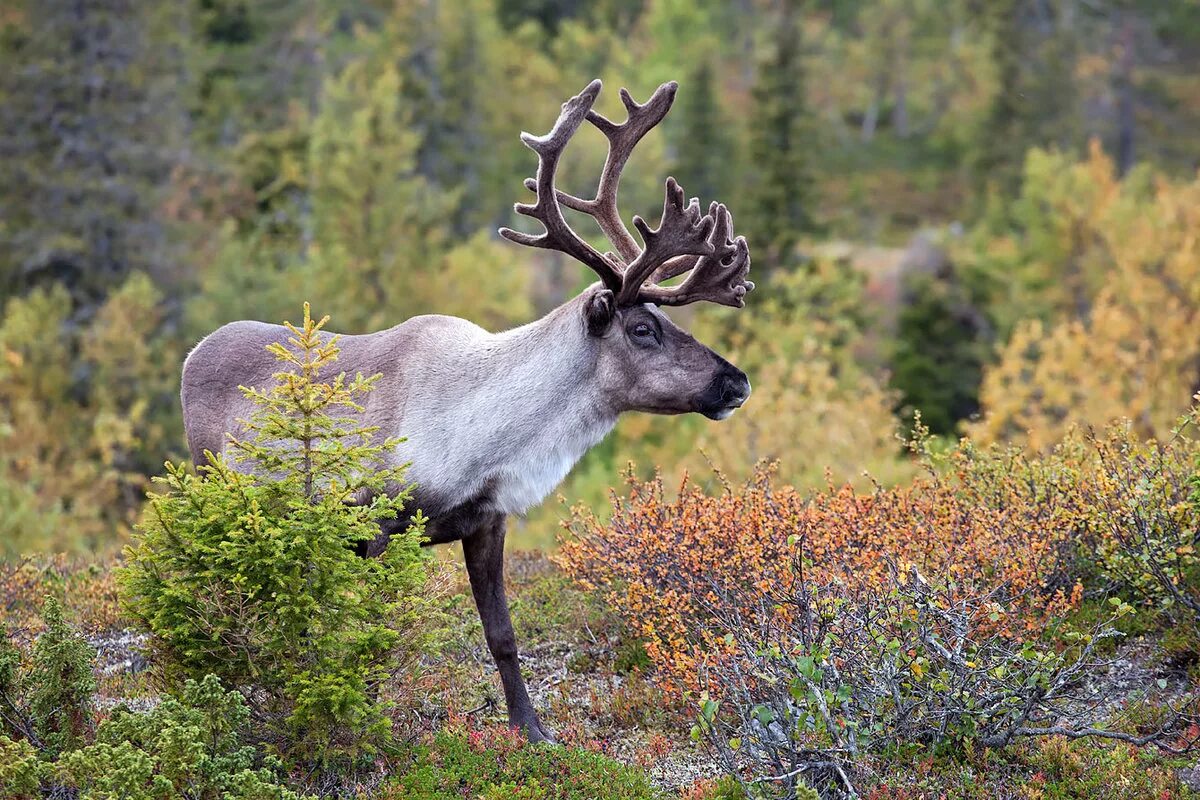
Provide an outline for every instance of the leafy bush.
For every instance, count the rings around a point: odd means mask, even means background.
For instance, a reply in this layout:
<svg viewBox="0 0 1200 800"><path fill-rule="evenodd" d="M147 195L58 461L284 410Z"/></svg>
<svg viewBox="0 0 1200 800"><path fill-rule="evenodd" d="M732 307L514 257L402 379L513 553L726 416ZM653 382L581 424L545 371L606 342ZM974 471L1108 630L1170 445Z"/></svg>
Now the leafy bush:
<svg viewBox="0 0 1200 800"><path fill-rule="evenodd" d="M1196 491L1197 447L1188 437L1193 433L1198 411L1193 410L1168 441L1138 441L1129 424L1111 426L1103 435L1092 435L1089 440L1094 452L1094 467L1087 488L1090 524L1097 537L1096 561L1103 573L1162 614L1167 624L1186 626L1193 635L1200 632L1200 508Z"/></svg>
<svg viewBox="0 0 1200 800"><path fill-rule="evenodd" d="M1068 156L1035 150L1028 155L1024 194L1014 209L1019 218L1015 231L987 244L1001 287L993 310L1004 329L1013 328L996 364L984 373L980 394L983 418L967 427L971 436L981 442L1014 441L1042 451L1064 438L1073 426L1088 425L1100 428L1122 418L1131 420L1139 437L1166 439L1177 417L1186 411L1195 388L1195 365L1200 354L1200 341L1194 336L1200 296L1194 289L1200 277L1200 181L1149 180L1145 173L1122 180L1096 144L1089 159L1074 164Z"/></svg>
<svg viewBox="0 0 1200 800"><path fill-rule="evenodd" d="M649 800L660 797L641 773L602 756L579 749L528 744L519 733L503 728L475 730L452 724L435 735L431 743L420 748L414 767L379 794L382 800L455 800L465 797L500 800Z"/></svg>
<svg viewBox="0 0 1200 800"><path fill-rule="evenodd" d="M792 487L774 487L770 470L763 467L742 490L709 495L685 482L676 500L667 499L661 479L632 484L628 500L615 500L611 522L606 523L578 509L558 559L566 571L590 587L598 587L642 640L653 662L677 688L701 688L697 664L703 657L688 637L697 620L708 618L707 599L715 587L753 608L766 591L790 591L800 577L820 581L843 577L851 586L880 587L889 583L889 561L952 581L953 592L968 598L998 590L1014 612L993 625L1017 632L1037 630L1039 624L1075 605L1079 591L1061 565L1079 512L1076 482L1030 469L1016 470L1007 453L987 455L965 448L953 454L951 470L929 472L909 485L858 495L851 487L833 488L806 499ZM798 540L810 560L806 573L797 572L794 556ZM1010 473L988 466L1000 461L1015 469Z"/></svg>
<svg viewBox="0 0 1200 800"><path fill-rule="evenodd" d="M177 342L164 335L165 315L161 294L146 275L133 274L85 322L74 318L70 294L59 285L7 300L0 326L0 507L0 556L11 556L26 552L89 551L105 548L126 537L142 500L147 474L177 442Z"/></svg>
<svg viewBox="0 0 1200 800"><path fill-rule="evenodd" d="M902 744L1002 747L1021 737L1056 734L1118 738L1141 745L1177 730L1186 714L1168 707L1152 728L1129 735L1093 726L1101 697L1080 688L1110 667L1111 649L1101 645L1119 633L1113 623L1133 609L1117 598L1087 626L1073 631L1061 621L1082 599L1080 550L1118 535L1098 529L1096 501L1106 498L1128 514L1134 497L1156 490L1145 478L1115 487L1105 484L1101 443L1075 440L1038 459L1013 449L961 447L946 456L934 456L917 442L927 472L910 485L858 495L851 488L831 489L805 500L790 487L776 487L765 468L746 487L711 496L685 484L676 500L665 497L661 480L633 484L627 499L617 499L608 525L580 510L560 556L564 567L586 586L598 589L640 637L668 685L701 697L698 734L707 739L731 773L747 777L747 790L794 792L802 779L826 791L852 788L882 754ZM1187 488L1186 476L1167 483ZM1143 500L1137 513L1155 513Z"/></svg>
<svg viewBox="0 0 1200 800"><path fill-rule="evenodd" d="M293 338L269 348L283 366L269 390L245 389L260 408L247 424L251 438L234 442L241 471L218 457L194 475L183 466L168 464L163 493L152 496L138 544L129 549L121 580L129 613L147 631L169 677L200 677L211 672L246 695L262 736L290 756L322 767L375 752L392 738L387 702L379 694L384 683L400 673L414 674L419 657L430 649L438 613L422 592L433 564L420 553L421 519L405 534L395 535L381 559L363 559L354 554L354 546L377 536L380 521L400 514L409 492L388 496L386 487L404 482L403 468L380 468L381 456L395 441L375 439L376 429L361 424L355 399L370 389L375 378L338 376L328 383L318 378L338 357L337 338L323 333L306 308L302 327L289 327Z"/></svg>
<svg viewBox="0 0 1200 800"><path fill-rule="evenodd" d="M711 602L711 616L694 635L708 650L700 671L718 691L702 695L696 735L706 738L729 773L751 777L758 793L793 792L801 780L827 794L853 793L894 748L913 745L1002 747L1020 738L1052 734L1121 738L1139 744L1163 738L1177 720L1169 716L1144 736L1133 736L1090 725L1106 698L1081 684L1112 666L1097 654L1099 642L1118 634L1107 621L1086 632L1064 631L1064 645L1020 641L978 623L1008 611L995 594L968 598L913 571L893 574L886 588L854 590L841 582L816 583L801 579L790 592L765 592L753 614L719 591ZM1128 613L1129 607L1116 600L1113 616ZM804 554L798 551L796 569L803 569Z"/></svg>

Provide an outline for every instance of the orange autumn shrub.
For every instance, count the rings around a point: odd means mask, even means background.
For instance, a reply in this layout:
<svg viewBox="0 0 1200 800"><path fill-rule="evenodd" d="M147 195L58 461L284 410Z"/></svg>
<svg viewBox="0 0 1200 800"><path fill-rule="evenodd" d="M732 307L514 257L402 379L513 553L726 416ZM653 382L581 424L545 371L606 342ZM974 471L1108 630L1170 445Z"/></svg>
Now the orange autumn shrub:
<svg viewBox="0 0 1200 800"><path fill-rule="evenodd" d="M859 493L849 486L833 487L806 498L790 486L774 486L771 468L761 466L747 485L708 495L685 480L674 499L667 497L661 477L642 484L632 480L627 498L614 498L612 520L605 525L585 510L575 509L558 562L586 587L597 589L645 641L648 655L675 689L695 689L702 660L714 655L711 644L692 634L716 602L737 602L749 609L786 594L801 581L845 583L850 588L881 589L895 573L914 570L948 583L952 598L989 596L1003 602L1005 613L998 618L977 620L1015 639L1036 632L1077 604L1081 590L1071 578L1071 552L1085 525L1080 482L1067 457L1052 465L1008 451L977 452L965 444L936 468L928 456L926 473L908 485ZM980 606L980 615L996 616L993 606Z"/></svg>

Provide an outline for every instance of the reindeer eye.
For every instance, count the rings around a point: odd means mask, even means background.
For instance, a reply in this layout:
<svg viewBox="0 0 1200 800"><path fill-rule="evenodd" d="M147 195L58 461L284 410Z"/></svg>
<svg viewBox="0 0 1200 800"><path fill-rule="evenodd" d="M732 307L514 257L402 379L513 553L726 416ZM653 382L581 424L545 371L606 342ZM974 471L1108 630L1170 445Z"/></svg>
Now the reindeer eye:
<svg viewBox="0 0 1200 800"><path fill-rule="evenodd" d="M634 336L641 337L650 337L654 335L653 327L645 323L637 323L631 331Z"/></svg>

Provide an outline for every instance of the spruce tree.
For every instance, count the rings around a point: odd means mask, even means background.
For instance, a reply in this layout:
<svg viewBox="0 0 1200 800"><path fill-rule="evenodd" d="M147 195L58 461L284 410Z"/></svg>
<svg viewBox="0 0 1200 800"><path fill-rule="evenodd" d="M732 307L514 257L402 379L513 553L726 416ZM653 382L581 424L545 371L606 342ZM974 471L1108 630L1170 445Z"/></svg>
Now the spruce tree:
<svg viewBox="0 0 1200 800"><path fill-rule="evenodd" d="M681 88L677 102L676 114L678 119L674 134L676 141L674 175L690 195L699 197L704 207L710 201L726 197L731 146L717 96L716 78L711 60L704 58L699 61Z"/></svg>
<svg viewBox="0 0 1200 800"><path fill-rule="evenodd" d="M391 723L379 690L384 682L417 669L417 660L430 649L439 615L423 591L431 563L420 551L422 521L418 513L409 531L394 536L380 559L361 558L354 550L377 535L381 521L398 517L410 493L404 487L404 468L382 466L383 453L397 444L361 422L359 401L379 377L322 377L338 359L337 338L322 331L325 320L312 320L306 304L303 324L289 327L289 340L268 347L281 366L272 386L243 390L258 406L233 448L237 466L218 456L196 474L181 465L168 464L162 492L152 495L139 542L127 550L121 581L124 601L133 619L149 633L168 677L180 682L213 674L248 697L262 734L299 763L318 769L338 768L374 754L391 740Z"/></svg>
<svg viewBox="0 0 1200 800"><path fill-rule="evenodd" d="M920 411L922 421L934 434L953 435L959 422L979 412L979 393L983 370L992 346L990 324L950 264L938 274L915 273L903 278L903 296L894 339L891 346L890 385L900 393L898 410L910 422L914 411Z"/></svg>
<svg viewBox="0 0 1200 800"><path fill-rule="evenodd" d="M1075 74L1078 56L1077 23L1052 4L1044 13L1031 11L1028 0L979 0L975 9L987 41L997 80L995 90L968 152L968 162L980 206L991 195L1006 199L1015 197L1019 191L1026 152L1033 147L1057 147L1071 152L1083 143L1078 124L1078 90Z"/></svg>
<svg viewBox="0 0 1200 800"><path fill-rule="evenodd" d="M85 315L134 269L159 277L167 269L168 231L159 212L160 188L179 159L179 140L184 116L180 93L186 85L178 71L170 28L180 22L173 3L140 3L129 0L43 0L24 0L15 17L21 21L4 39L6 67L0 74L0 183L5 195L0 232L0 294L56 281L66 284Z"/></svg>
<svg viewBox="0 0 1200 800"><path fill-rule="evenodd" d="M34 645L31 670L23 682L29 692L29 715L42 747L53 754L79 746L92 728L93 693L96 687L93 670L96 651L64 620L62 607L58 598L48 597L42 611L46 628Z"/></svg>
<svg viewBox="0 0 1200 800"><path fill-rule="evenodd" d="M745 233L755 251L765 256L756 262L767 270L787 263L801 234L814 229L812 210L814 191L811 165L815 140L807 104L799 0L783 0L774 28L768 56L759 66L757 79L752 91L753 109L749 117L751 157L749 195L739 207L745 209L738 218L739 229Z"/></svg>

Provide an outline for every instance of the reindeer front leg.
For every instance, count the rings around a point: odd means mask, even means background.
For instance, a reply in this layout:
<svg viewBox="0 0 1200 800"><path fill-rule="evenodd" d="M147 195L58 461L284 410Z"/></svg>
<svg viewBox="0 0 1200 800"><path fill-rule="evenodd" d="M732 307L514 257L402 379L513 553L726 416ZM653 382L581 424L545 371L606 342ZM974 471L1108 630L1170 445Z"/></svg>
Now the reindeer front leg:
<svg viewBox="0 0 1200 800"><path fill-rule="evenodd" d="M494 519L482 525L471 535L463 539L464 556L473 594L482 623L486 640L501 677L510 725L523 729L531 742L554 741L549 731L543 727L533 707L520 671L519 657L504 588L503 557L505 534L505 518L497 513Z"/></svg>

